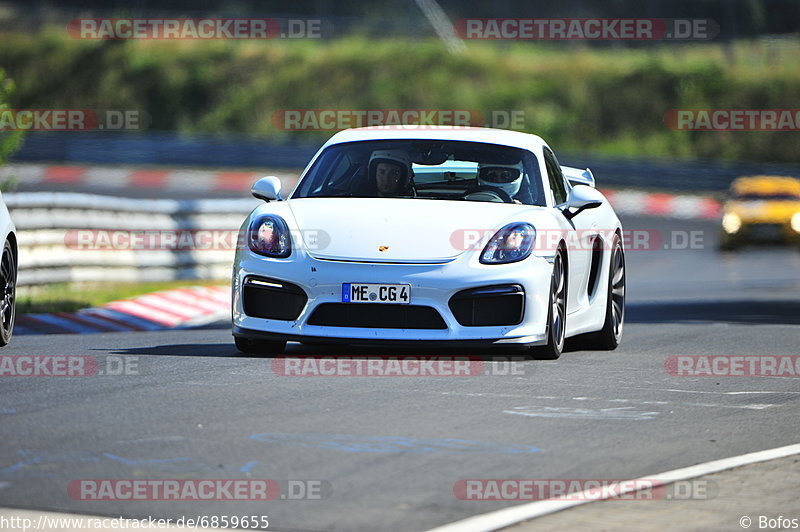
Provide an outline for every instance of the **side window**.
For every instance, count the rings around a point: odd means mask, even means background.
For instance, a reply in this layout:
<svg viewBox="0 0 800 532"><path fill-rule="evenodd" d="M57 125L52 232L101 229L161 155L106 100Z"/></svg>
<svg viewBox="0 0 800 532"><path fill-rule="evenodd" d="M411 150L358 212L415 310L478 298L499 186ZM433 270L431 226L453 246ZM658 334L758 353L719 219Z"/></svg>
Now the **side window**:
<svg viewBox="0 0 800 532"><path fill-rule="evenodd" d="M560 167L553 153L548 149L544 147L544 155L550 186L553 193L556 205L565 203L567 199L567 193L562 172Z"/></svg>

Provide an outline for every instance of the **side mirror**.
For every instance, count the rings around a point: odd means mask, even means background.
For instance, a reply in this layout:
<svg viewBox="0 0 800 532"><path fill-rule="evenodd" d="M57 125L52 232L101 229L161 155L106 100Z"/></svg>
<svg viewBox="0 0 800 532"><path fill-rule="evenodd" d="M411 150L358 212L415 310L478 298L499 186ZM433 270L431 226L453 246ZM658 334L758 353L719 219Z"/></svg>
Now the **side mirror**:
<svg viewBox="0 0 800 532"><path fill-rule="evenodd" d="M281 187L281 183L279 178L275 176L267 176L260 179L254 183L251 189L251 194L255 197L268 202L271 200L281 200L280 193Z"/></svg>
<svg viewBox="0 0 800 532"><path fill-rule="evenodd" d="M567 203L563 211L564 214L567 219L572 219L584 210L588 209L597 208L603 204L604 199L601 193L595 189L586 185L576 184L571 190L567 199ZM569 209L575 209L573 212Z"/></svg>
<svg viewBox="0 0 800 532"><path fill-rule="evenodd" d="M561 168L563 174L572 185L585 185L593 188L596 186L593 174L588 167L584 170L563 166Z"/></svg>

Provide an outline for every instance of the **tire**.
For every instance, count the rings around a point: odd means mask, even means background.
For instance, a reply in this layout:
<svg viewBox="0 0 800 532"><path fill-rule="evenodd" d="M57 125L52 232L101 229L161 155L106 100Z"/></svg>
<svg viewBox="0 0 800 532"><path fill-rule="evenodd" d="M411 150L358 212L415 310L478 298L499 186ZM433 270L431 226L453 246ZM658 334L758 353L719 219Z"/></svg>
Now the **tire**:
<svg viewBox="0 0 800 532"><path fill-rule="evenodd" d="M544 346L532 348L531 354L535 360L554 360L559 358L563 350L565 341L566 321L567 276L562 249L555 256L553 267L553 274L551 278L547 323L547 335L548 343Z"/></svg>
<svg viewBox="0 0 800 532"><path fill-rule="evenodd" d="M590 337L590 347L599 350L615 350L620 344L623 330L625 314L626 276L624 251L619 236L615 234L609 266L609 277L606 308L604 324L601 330Z"/></svg>
<svg viewBox="0 0 800 532"><path fill-rule="evenodd" d="M286 341L253 340L249 338L235 337L234 339L237 349L244 353L252 355L260 355L265 356L281 354L285 349Z"/></svg>
<svg viewBox="0 0 800 532"><path fill-rule="evenodd" d="M0 287L2 287L2 300L0 300L0 347L8 344L12 337L15 319L17 269L13 250L10 241L6 240L0 262Z"/></svg>

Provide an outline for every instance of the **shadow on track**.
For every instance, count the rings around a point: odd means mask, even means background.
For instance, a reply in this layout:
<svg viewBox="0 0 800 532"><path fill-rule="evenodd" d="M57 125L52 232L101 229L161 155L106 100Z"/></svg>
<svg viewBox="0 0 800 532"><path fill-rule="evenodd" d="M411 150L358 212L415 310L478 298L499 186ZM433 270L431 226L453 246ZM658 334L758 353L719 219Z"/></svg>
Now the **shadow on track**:
<svg viewBox="0 0 800 532"><path fill-rule="evenodd" d="M245 356L239 352L231 341L230 343L210 343L188 344L171 344L155 346L139 347L121 347L110 351L111 354L120 355L141 355L164 356L208 357L230 357Z"/></svg>
<svg viewBox="0 0 800 532"><path fill-rule="evenodd" d="M707 301L688 302L628 303L625 317L627 323L681 323L704 322L722 322L742 324L800 324L800 301L756 301L739 300L711 302Z"/></svg>
<svg viewBox="0 0 800 532"><path fill-rule="evenodd" d="M308 345L291 342L287 344L286 352L282 355L260 357L256 355L249 355L239 352L231 341L230 343L177 344L141 347L127 347L114 349L111 354L120 355L163 356L208 357L272 358L285 357L327 357L346 356L354 358L388 358L419 357L442 358L465 357L486 362L497 361L522 360L527 358L528 353L522 349L510 347L501 347L489 349L441 348L437 349L427 348L367 346L329 345L320 344Z"/></svg>

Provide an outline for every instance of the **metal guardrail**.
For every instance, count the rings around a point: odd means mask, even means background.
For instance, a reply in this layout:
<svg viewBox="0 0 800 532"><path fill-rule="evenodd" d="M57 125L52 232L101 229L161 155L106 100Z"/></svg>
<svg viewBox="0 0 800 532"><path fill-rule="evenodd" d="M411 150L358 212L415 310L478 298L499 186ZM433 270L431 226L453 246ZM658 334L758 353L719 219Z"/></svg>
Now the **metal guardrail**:
<svg viewBox="0 0 800 532"><path fill-rule="evenodd" d="M135 199L76 193L31 192L5 194L4 198L17 228L20 269L18 283L23 286L86 281L166 281L184 279L222 280L230 276L234 252L238 244L238 231L247 214L261 202L254 198L205 200ZM628 190L604 190L618 214L639 216L651 214L683 219L714 219L719 216L720 204L714 198L689 195L654 194ZM141 238L131 245L124 239ZM122 240L113 240L121 234Z"/></svg>
<svg viewBox="0 0 800 532"><path fill-rule="evenodd" d="M86 194L43 193L8 193L3 196L16 225L19 248L19 285L23 286L86 281L166 281L182 279L224 279L230 277L234 249L212 245L207 249L186 249L179 245L172 249L162 249L170 246L158 246L154 249L95 249L76 242L76 230L91 234L97 231L111 232L150 231L196 234L199 230L236 233L247 215L260 201L253 198L216 200L142 200Z"/></svg>

